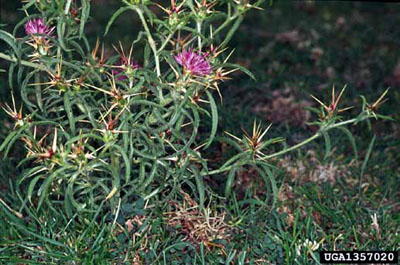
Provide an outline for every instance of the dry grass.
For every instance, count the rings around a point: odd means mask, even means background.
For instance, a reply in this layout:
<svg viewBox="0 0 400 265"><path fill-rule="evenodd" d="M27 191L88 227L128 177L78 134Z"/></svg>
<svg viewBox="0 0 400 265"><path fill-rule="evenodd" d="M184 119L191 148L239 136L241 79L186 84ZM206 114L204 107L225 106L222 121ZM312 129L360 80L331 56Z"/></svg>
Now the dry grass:
<svg viewBox="0 0 400 265"><path fill-rule="evenodd" d="M287 124L294 126L306 127L306 122L310 120L311 116L310 112L304 108L311 106L310 102L303 100L299 100L292 95L290 87L283 92L278 90L272 93L272 99L266 102L261 102L256 105L253 109L255 113L262 116L267 120L274 123Z"/></svg>
<svg viewBox="0 0 400 265"><path fill-rule="evenodd" d="M350 175L348 167L352 165L340 165L334 162L324 163L320 161L316 158L316 154L311 149L307 154L307 159L301 160L295 160L288 156L280 160L279 163L280 168L284 168L287 174L291 177L291 181L297 181L301 184L308 182L321 183L328 182L333 186L339 178L345 178Z"/></svg>
<svg viewBox="0 0 400 265"><path fill-rule="evenodd" d="M181 191L183 198L182 202L171 201L170 203L174 210L169 212L164 213L167 222L167 226L171 227L183 236L183 241L187 241L197 247L199 247L201 243L208 249L215 247L219 247L224 253L223 246L214 242L216 240L221 240L223 239L229 242L234 231L233 227L225 222L226 213L224 211L220 212L206 207L201 211L200 211L198 203L194 200L185 192Z"/></svg>

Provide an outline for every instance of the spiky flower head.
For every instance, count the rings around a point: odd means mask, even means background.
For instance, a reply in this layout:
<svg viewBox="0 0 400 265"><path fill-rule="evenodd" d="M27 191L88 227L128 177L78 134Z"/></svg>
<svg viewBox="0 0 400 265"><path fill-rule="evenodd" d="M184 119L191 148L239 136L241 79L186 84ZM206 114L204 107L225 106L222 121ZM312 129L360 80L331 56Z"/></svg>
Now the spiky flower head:
<svg viewBox="0 0 400 265"><path fill-rule="evenodd" d="M54 27L50 27L47 25L45 23L43 18L38 18L36 19L28 20L26 24L25 25L25 31L27 35L40 34L45 35L51 37L52 34L54 30Z"/></svg>
<svg viewBox="0 0 400 265"><path fill-rule="evenodd" d="M129 75L131 71L140 67L139 64L132 60L125 58L120 58L115 64L114 62L114 67L112 70L112 74L117 77L115 78L119 81L122 81L126 79L128 79L128 76L125 74L121 74L124 72L125 72Z"/></svg>
<svg viewBox="0 0 400 265"><path fill-rule="evenodd" d="M206 55L207 54L202 54L200 51L196 53L192 50L194 49L188 49L190 50L185 50L180 53L174 57L178 64L179 64L184 67L185 74L186 73L187 73L198 76L202 76L209 75L211 72L211 67Z"/></svg>
<svg viewBox="0 0 400 265"><path fill-rule="evenodd" d="M140 68L140 65L132 59L133 49L133 44L132 44L130 49L129 54L126 54L122 46L121 42L119 42L120 49L116 48L118 47L113 46L116 51L118 52L120 58L113 64L112 69L112 74L117 77L115 78L119 81L126 80L124 79L129 79L131 80L133 76L133 70Z"/></svg>

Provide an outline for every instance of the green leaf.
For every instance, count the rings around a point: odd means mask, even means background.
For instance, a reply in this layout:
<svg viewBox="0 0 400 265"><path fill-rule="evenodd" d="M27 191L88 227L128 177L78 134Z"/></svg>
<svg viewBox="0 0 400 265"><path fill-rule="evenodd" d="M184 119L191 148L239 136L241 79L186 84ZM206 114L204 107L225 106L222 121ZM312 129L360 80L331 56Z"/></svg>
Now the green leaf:
<svg viewBox="0 0 400 265"><path fill-rule="evenodd" d="M227 161L220 167L220 170L222 170L226 168L238 160L242 158L244 158L248 156L248 154L244 152L241 152L232 157Z"/></svg>
<svg viewBox="0 0 400 265"><path fill-rule="evenodd" d="M144 67L148 67L150 62L149 59L150 59L151 49L149 44L147 42L144 48ZM144 34L146 33L140 32L143 34Z"/></svg>
<svg viewBox="0 0 400 265"><path fill-rule="evenodd" d="M156 161L153 165L152 169L149 176L148 177L143 185L141 186L141 190L144 190L147 186L151 184L154 179L155 178L158 167L159 164Z"/></svg>
<svg viewBox="0 0 400 265"><path fill-rule="evenodd" d="M31 231L26 228L26 225L22 225L15 223L13 225L17 226L17 227L23 231L24 231L32 236L41 240L48 243L61 247L66 247L65 245L57 241L50 238L45 237L35 233Z"/></svg>
<svg viewBox="0 0 400 265"><path fill-rule="evenodd" d="M57 39L59 42L60 46L63 50L67 52L71 51L66 46L64 39L65 29L67 24L66 21L65 17L63 15L58 18L57 27L56 25L57 37L58 37ZM58 58L57 60L59 60ZM64 65L64 62L63 63Z"/></svg>
<svg viewBox="0 0 400 265"><path fill-rule="evenodd" d="M248 75L248 76L254 80L256 80L255 76L246 68L238 64L228 63L226 63L220 66L225 66L229 67L236 68Z"/></svg>
<svg viewBox="0 0 400 265"><path fill-rule="evenodd" d="M75 119L73 115L70 98L70 92L69 94L68 92L64 94L64 105L65 111L67 115L69 121L69 125L72 133L74 135L76 134L75 121Z"/></svg>
<svg viewBox="0 0 400 265"><path fill-rule="evenodd" d="M374 135L370 143L365 157L361 168L360 179L360 189L361 187L361 180L363 176L368 162L374 145L376 137L376 135Z"/></svg>
<svg viewBox="0 0 400 265"><path fill-rule="evenodd" d="M384 120L396 121L397 120L393 118L393 117L385 115L377 114L375 114L377 118Z"/></svg>
<svg viewBox="0 0 400 265"><path fill-rule="evenodd" d="M21 8L24 10L27 10L28 9L32 6L37 3L37 0L31 0Z"/></svg>
<svg viewBox="0 0 400 265"><path fill-rule="evenodd" d="M48 192L49 189L51 184L55 178L60 177L60 174L70 168L71 167L63 167L56 170L46 178L45 182L43 183L38 192L38 194L40 197L38 203L37 210L40 209L41 206L45 198L47 198Z"/></svg>
<svg viewBox="0 0 400 265"><path fill-rule="evenodd" d="M212 95L209 91L206 90L207 95L209 99L212 115L212 124L211 133L208 141L204 149L207 149L212 143L215 137L217 131L218 123L218 112L216 104L214 99Z"/></svg>
<svg viewBox="0 0 400 265"><path fill-rule="evenodd" d="M36 105L33 104L29 99L29 91L30 89L28 83L29 83L31 78L33 77L36 72L32 72L27 74L20 87L20 92L21 98L26 105L27 108L32 112L36 109Z"/></svg>
<svg viewBox="0 0 400 265"><path fill-rule="evenodd" d="M12 92L13 90L14 92L13 80L14 80L13 76L14 78L14 71L16 67L19 64L13 63L11 63L9 68L8 75L9 86Z"/></svg>
<svg viewBox="0 0 400 265"><path fill-rule="evenodd" d="M0 39L4 41L13 49L16 56L19 60L21 58L21 54L20 51L17 46L17 42L13 35L5 31L1 30L0 31Z"/></svg>
<svg viewBox="0 0 400 265"><path fill-rule="evenodd" d="M113 145L114 148L118 149L118 150L122 157L124 161L125 165L125 182L128 183L129 183L131 171L131 164L125 151L118 145Z"/></svg>
<svg viewBox="0 0 400 265"><path fill-rule="evenodd" d="M82 0L82 9L81 14L82 12L80 27L79 33L81 39L82 38L84 31L85 23L87 22L90 12L90 4L89 0Z"/></svg>
<svg viewBox="0 0 400 265"><path fill-rule="evenodd" d="M146 6L145 5L141 5L141 9L145 12L143 13L146 14L149 20L151 26L153 26L153 20L157 18L155 14Z"/></svg>
<svg viewBox="0 0 400 265"><path fill-rule="evenodd" d="M354 152L354 156L355 160L358 160L358 154L356 142L352 134L347 128L343 127L337 127L337 129L341 130L348 138L352 146Z"/></svg>
<svg viewBox="0 0 400 265"><path fill-rule="evenodd" d="M225 262L225 265L229 265L231 264L233 259L236 257L236 252L238 251L234 250L229 253Z"/></svg>
<svg viewBox="0 0 400 265"><path fill-rule="evenodd" d="M256 168L256 169L263 178L266 183L267 183L267 179L266 176L267 175L271 184L272 189L273 193L273 199L272 208L274 208L277 201L278 195L278 190L273 173L272 172L269 168L269 165L266 163L262 161L257 161L256 164L261 166L261 168L257 167Z"/></svg>
<svg viewBox="0 0 400 265"><path fill-rule="evenodd" d="M240 25L243 20L243 16L242 15L238 17L238 18L235 22L230 28L224 40L220 45L222 48L226 46L229 42L233 36L234 33L236 32Z"/></svg>
<svg viewBox="0 0 400 265"><path fill-rule="evenodd" d="M38 167L31 168L23 174L21 178L19 178L17 182L17 186L21 185L22 182L24 182L24 180L29 178L37 174L38 173L46 170L46 167L42 166L36 166Z"/></svg>
<svg viewBox="0 0 400 265"><path fill-rule="evenodd" d="M8 142L7 147L4 153L4 157L7 157L8 154L15 141L19 139L19 137L22 133L22 130L23 132L25 126L23 127L22 127L18 130L16 132L15 137L12 137ZM0 150L1 152L1 148L0 146Z"/></svg>
<svg viewBox="0 0 400 265"><path fill-rule="evenodd" d="M27 195L28 200L32 203L31 198L32 200L32 195L35 187L37 183L40 179L41 178L45 176L43 175L39 175L35 177L29 182L29 183Z"/></svg>
<svg viewBox="0 0 400 265"><path fill-rule="evenodd" d="M173 153L162 159L167 159L179 156L182 153L189 148L195 140L195 139L197 135L199 124L199 115L197 110L192 106L190 106L191 111L192 109L193 115L195 117L192 118L188 113L187 115L187 111L183 109L181 109L181 113L185 113L191 120L193 123L193 129L192 134L190 138L184 146L179 150L174 153ZM171 130L174 135L178 135L175 131L175 130L171 128Z"/></svg>
<svg viewBox="0 0 400 265"><path fill-rule="evenodd" d="M324 138L325 144L325 151L324 160L325 160L329 157L331 150L331 143L330 138L327 132L322 131L322 134Z"/></svg>
<svg viewBox="0 0 400 265"><path fill-rule="evenodd" d="M199 192L199 211L203 211L202 210L204 206L205 196L205 189L203 179L201 175L199 173L198 169L194 167L191 167L192 171L193 170L196 183L198 194Z"/></svg>
<svg viewBox="0 0 400 265"><path fill-rule="evenodd" d="M19 131L16 131L14 130L10 132L10 133L5 139L0 146L0 152L4 149L11 140L17 135Z"/></svg>
<svg viewBox="0 0 400 265"><path fill-rule="evenodd" d="M225 188L225 198L228 198L231 192L231 190L233 183L235 177L236 169L232 169L231 171L230 169L228 176Z"/></svg>
<svg viewBox="0 0 400 265"><path fill-rule="evenodd" d="M190 248L194 250L196 250L196 248L192 245L190 243L184 242L180 242L173 244L168 246L168 247L163 250L163 254L165 255L165 253L172 249L176 249L181 250L185 248ZM167 264L166 262L165 264Z"/></svg>
<svg viewBox="0 0 400 265"><path fill-rule="evenodd" d="M246 253L248 252L244 251L240 253L238 259L238 265L243 265L247 263L245 261L246 257Z"/></svg>
<svg viewBox="0 0 400 265"><path fill-rule="evenodd" d="M42 95L41 86L39 85L35 85L35 88L36 100L40 110L43 111ZM40 83L40 75L41 74L37 73L35 75L35 83L38 84Z"/></svg>
<svg viewBox="0 0 400 265"><path fill-rule="evenodd" d="M79 172L75 172L74 174L71 174L71 176L69 180L68 181L68 185L66 191L66 195L65 201L68 202L66 205L72 204L77 210L78 212L83 210L84 209L84 205L81 204L76 201L74 195L74 187L73 189L76 180L79 175ZM70 210L70 214L74 211Z"/></svg>
<svg viewBox="0 0 400 265"><path fill-rule="evenodd" d="M105 36L106 36L111 26L117 17L118 18L124 11L125 13L125 11L130 9L129 5L128 7L123 7L117 10L110 19L107 24L106 29L104 35Z"/></svg>

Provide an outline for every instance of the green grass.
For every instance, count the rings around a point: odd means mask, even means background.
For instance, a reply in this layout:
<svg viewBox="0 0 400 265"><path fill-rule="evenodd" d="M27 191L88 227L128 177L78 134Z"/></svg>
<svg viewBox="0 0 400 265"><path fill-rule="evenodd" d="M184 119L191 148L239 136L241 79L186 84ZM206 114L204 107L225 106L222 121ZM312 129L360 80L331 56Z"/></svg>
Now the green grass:
<svg viewBox="0 0 400 265"><path fill-rule="evenodd" d="M279 191L277 205L272 209L271 188L256 171L250 170L236 174L231 195L227 200L216 195L223 194L227 174L206 179L210 191L217 194L205 202L213 212L226 213L225 222L231 231L221 239L217 239L208 247L201 243L187 240L186 219L172 226L170 217L164 213L177 211L173 203L165 205L122 205L119 214L98 212L95 208L92 213L66 218L58 208L37 213L26 204L22 206L13 190L15 175L19 172L12 157L0 162L0 198L14 210L24 209L24 217L20 218L7 209L4 203L0 202L0 264L318 264L318 250L400 250L400 159L399 88L400 80L396 80L393 72L400 54L399 6L393 4L330 2L317 2L312 6L303 5L297 1L280 1L262 11L254 11L245 21L231 46L236 48L234 60L250 68L257 78L256 83L240 73L234 75L235 81L229 82L222 88L223 104L219 104L218 110L221 115L218 134L228 131L241 136L241 127L249 131L255 118L267 125L273 121L269 137L286 137L289 144L294 144L312 134L312 128L301 122L297 124L291 115L276 117L284 114L284 108L295 107L303 100L316 107L309 94L328 100L330 88L334 83L339 89L344 83L348 86L342 106L359 105L361 101L358 95L363 94L372 102L390 85L389 101L380 109L380 113L391 115L396 121L374 121L371 127L364 125L350 126L349 130L354 134L358 149L358 160L354 159L352 147L345 135L339 131L331 133L333 151L324 159L324 144L322 138L285 158L273 160L276 169L272 172ZM229 147L215 142L207 155L211 165L218 165L231 156ZM92 16L102 23L104 16L107 21L104 6L94 6ZM108 41L121 39L129 43L128 27L121 32L115 31ZM297 37L286 42L277 39L277 34L297 30ZM315 251L300 246L307 240L321 244ZM323 49L323 54L317 61L310 58L314 48ZM279 96L284 100L291 96L290 103L273 105ZM373 134L376 138L369 160L367 154ZM0 73L2 87L7 87L6 74ZM90 29L95 40L98 25ZM178 196L174 201L182 205L183 198ZM118 23L123 24L130 19L124 17ZM7 132L0 129L1 140ZM375 214L378 226L372 222ZM9 96L2 90L2 98ZM109 10L117 7L113 2ZM129 231L127 221L133 225ZM3 112L0 119L6 119Z"/></svg>

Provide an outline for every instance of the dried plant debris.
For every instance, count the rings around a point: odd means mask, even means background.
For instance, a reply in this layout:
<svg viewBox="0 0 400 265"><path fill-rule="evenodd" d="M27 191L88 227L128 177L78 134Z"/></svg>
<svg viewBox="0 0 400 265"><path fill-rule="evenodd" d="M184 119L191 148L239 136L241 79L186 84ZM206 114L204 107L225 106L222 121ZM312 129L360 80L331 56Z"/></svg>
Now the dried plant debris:
<svg viewBox="0 0 400 265"><path fill-rule="evenodd" d="M145 264L142 260L141 253L146 256L150 251L150 242L157 234L157 230L155 230L151 224L151 222L147 222L149 215L135 215L135 216L125 221L124 225L116 221L116 229L114 230L116 238L125 232L129 233L132 240L132 245L126 245L123 252L124 262L128 261L132 262L130 264L136 265ZM133 247L136 248L133 252L129 249ZM121 260L117 262L112 264L121 264ZM115 251L119 251L116 248Z"/></svg>
<svg viewBox="0 0 400 265"><path fill-rule="evenodd" d="M315 61L319 61L324 54L324 52L322 48L318 47L315 47L311 49L310 55L310 59Z"/></svg>
<svg viewBox="0 0 400 265"><path fill-rule="evenodd" d="M273 91L271 99L257 103L253 109L253 111L257 114L265 117L265 119L274 123L286 124L294 126L298 126L305 127L307 122L310 120L311 116L310 112L304 108L311 106L311 104L309 101L299 100L290 93L291 89L286 89L283 91Z"/></svg>
<svg viewBox="0 0 400 265"><path fill-rule="evenodd" d="M216 242L218 240L230 241L234 232L234 228L226 222L226 212L214 210L206 207L200 211L198 203L191 198L187 193L181 191L183 198L183 202L170 201L170 205L172 206L173 210L169 212L165 212L164 215L166 219L167 226L171 228L183 236L183 241L191 242L195 247L199 247L202 243L209 250L215 247L220 248L224 254L224 246Z"/></svg>
<svg viewBox="0 0 400 265"><path fill-rule="evenodd" d="M301 185L306 182L323 183L328 182L333 186L339 178L345 178L350 175L348 168L351 165L339 165L334 162L326 163L319 161L316 157L315 152L310 150L307 155L307 159L302 160L294 159L288 156L282 159L278 162L280 167L285 169L286 173L290 176L292 181L299 181Z"/></svg>
<svg viewBox="0 0 400 265"><path fill-rule="evenodd" d="M280 42L285 43L293 43L295 44L299 42L300 40L300 35L298 30L294 29L294 30L279 33L275 35L275 39Z"/></svg>

